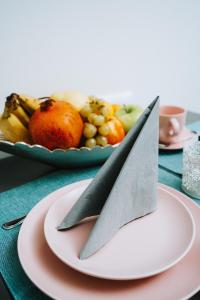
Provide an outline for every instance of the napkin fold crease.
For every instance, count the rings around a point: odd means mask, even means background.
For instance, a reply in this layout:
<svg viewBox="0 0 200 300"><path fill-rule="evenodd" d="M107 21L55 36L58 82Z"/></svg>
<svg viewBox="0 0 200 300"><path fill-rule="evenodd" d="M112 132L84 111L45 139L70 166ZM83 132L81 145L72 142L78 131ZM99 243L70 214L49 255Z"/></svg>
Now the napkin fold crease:
<svg viewBox="0 0 200 300"><path fill-rule="evenodd" d="M87 217L99 215L95 224L87 240L80 253L80 259L87 258L96 252L106 244L117 232L120 228L135 219L143 216L152 212L156 209L157 180L158 148L159 108L159 96L148 106L141 116L134 127L128 133L124 139L105 163L92 181L57 228L59 230L64 230L69 229Z"/></svg>

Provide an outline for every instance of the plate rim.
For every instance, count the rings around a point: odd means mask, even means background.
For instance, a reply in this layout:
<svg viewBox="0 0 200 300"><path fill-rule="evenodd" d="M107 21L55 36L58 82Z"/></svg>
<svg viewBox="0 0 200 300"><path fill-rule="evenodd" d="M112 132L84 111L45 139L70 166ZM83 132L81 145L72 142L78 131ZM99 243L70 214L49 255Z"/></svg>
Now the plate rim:
<svg viewBox="0 0 200 300"><path fill-rule="evenodd" d="M165 271L166 271L178 263L190 250L193 244L195 238L196 232L196 228L195 224L194 219L191 213L184 203L181 202L178 198L161 187L160 186L158 182L157 189L160 189L171 196L171 197L175 198L178 203L184 208L188 215L192 225L192 235L190 239L190 241L185 249L179 257L169 264L157 270L158 271L148 272L142 273L141 275L137 275L121 276L117 275L113 277L113 276L103 274L99 273L98 274L93 271L92 271L85 269L79 268L77 265L75 266L70 262L63 259L62 255L58 254L52 246L47 237L47 226L48 216L51 210L55 207L57 202L62 200L64 196L56 200L51 206L48 210L47 214L46 214L43 227L45 239L49 247L56 257L60 260L65 264L73 269L86 275L87 275L98 278L109 280L119 281L130 280L134 280L147 278L152 276L157 275ZM76 189L81 188L85 185L87 185L91 182L86 183L82 182L79 182L79 185L69 192L73 192Z"/></svg>

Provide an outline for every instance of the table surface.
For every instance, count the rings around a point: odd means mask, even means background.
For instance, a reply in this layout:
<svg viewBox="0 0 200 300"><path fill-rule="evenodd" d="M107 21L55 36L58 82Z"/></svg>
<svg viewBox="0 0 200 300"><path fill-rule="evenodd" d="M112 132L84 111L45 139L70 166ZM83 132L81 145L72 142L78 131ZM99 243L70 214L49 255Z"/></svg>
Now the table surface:
<svg viewBox="0 0 200 300"><path fill-rule="evenodd" d="M52 172L56 171L56 168L42 163L23 158L15 156L10 155L6 153L0 151L0 192L5 191L30 181L36 178L43 176ZM0 276L0 288L1 292L0 295L0 300L2 299L7 300L12 299L10 294L6 290L5 283ZM200 120L200 115L189 111L187 118L187 124ZM193 300L200 299L200 292L191 298Z"/></svg>

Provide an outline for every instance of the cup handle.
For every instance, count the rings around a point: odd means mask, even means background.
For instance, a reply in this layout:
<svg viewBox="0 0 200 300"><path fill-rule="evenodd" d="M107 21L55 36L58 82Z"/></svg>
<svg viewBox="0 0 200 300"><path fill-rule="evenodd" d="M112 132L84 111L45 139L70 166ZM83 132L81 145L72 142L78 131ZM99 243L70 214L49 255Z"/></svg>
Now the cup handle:
<svg viewBox="0 0 200 300"><path fill-rule="evenodd" d="M180 130L180 125L178 121L176 120L178 119L173 118L169 120L170 127L169 128L169 136L175 136L179 134Z"/></svg>

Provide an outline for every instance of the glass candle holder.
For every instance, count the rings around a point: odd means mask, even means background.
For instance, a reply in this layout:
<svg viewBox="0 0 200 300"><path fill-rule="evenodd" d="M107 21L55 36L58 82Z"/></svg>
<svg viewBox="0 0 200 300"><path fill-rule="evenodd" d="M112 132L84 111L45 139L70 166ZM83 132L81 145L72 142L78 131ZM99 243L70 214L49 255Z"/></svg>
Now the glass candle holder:
<svg viewBox="0 0 200 300"><path fill-rule="evenodd" d="M182 186L182 190L187 194L195 198L200 199L200 136L199 136L193 140L190 144L186 145L183 151L183 169Z"/></svg>

